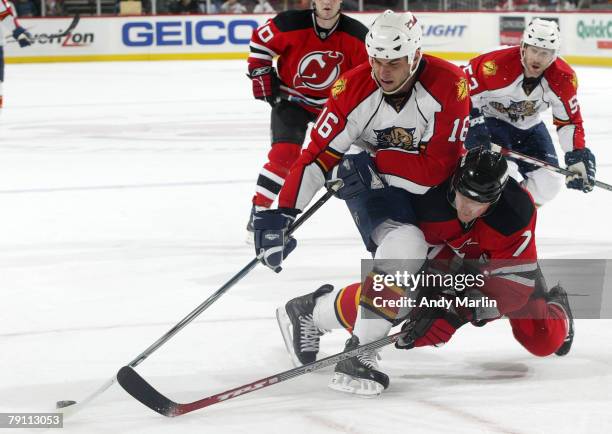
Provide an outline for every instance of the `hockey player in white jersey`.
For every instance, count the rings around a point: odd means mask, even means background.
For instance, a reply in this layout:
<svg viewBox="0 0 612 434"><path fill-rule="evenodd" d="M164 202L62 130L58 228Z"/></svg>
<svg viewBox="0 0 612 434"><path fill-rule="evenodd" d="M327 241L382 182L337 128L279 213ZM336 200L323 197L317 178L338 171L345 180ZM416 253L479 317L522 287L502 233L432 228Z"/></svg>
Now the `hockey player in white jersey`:
<svg viewBox="0 0 612 434"><path fill-rule="evenodd" d="M398 259L376 273L392 274L401 269L413 274L422 266L427 252L427 246L410 203L414 195L421 195L442 182L451 174L461 153L469 119L469 102L467 77L461 69L449 62L421 52L421 26L411 13L395 13L389 10L378 17L365 38L369 61L342 75L333 86L331 94L312 131L309 144L292 167L279 193L279 209L256 212L254 222L256 251L265 265L278 271L283 259L295 246L295 240L287 236L286 231L293 218L306 207L317 191L324 185L326 177L344 179L344 187L337 193L345 198L366 245L380 259ZM364 394L378 394L389 385L388 376L379 370L374 352L370 351L337 364L331 387L344 392ZM346 343L347 350L386 336L399 312L383 310L372 304L372 288L361 293L358 318L352 338ZM369 150L355 155L344 155L354 144ZM378 294L384 298L394 298L394 289L390 287Z"/></svg>
<svg viewBox="0 0 612 434"><path fill-rule="evenodd" d="M19 43L20 47L25 47L31 45L33 42L31 35L19 24L14 9L7 0L0 0L0 109L2 109L3 103L3 90L2 90L4 78L4 46L5 32L12 34L13 38Z"/></svg>
<svg viewBox="0 0 612 434"><path fill-rule="evenodd" d="M559 55L561 41L557 22L535 18L526 28L520 45L483 54L471 60L465 68L470 80L471 112L471 124L465 144L468 149L489 141L558 166L557 156L551 137L540 117L541 113L551 108L561 147L565 153L565 164L575 175L566 177L566 187L588 192L594 188L596 163L593 153L585 146L585 137L577 94L578 81L575 72ZM542 205L556 196L563 184L558 175L546 169L522 162L515 162L518 170L515 174L532 195L536 204Z"/></svg>

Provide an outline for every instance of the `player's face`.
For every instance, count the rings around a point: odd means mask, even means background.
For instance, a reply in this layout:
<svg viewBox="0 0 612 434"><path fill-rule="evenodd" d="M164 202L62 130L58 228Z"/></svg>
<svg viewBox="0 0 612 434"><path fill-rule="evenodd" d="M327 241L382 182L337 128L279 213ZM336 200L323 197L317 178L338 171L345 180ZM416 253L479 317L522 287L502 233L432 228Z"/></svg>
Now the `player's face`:
<svg viewBox="0 0 612 434"><path fill-rule="evenodd" d="M536 47L529 45L524 45L523 58L525 69L525 75L528 77L539 77L554 59L554 50Z"/></svg>
<svg viewBox="0 0 612 434"><path fill-rule="evenodd" d="M317 17L323 20L330 20L336 17L339 12L341 6L342 0L314 0Z"/></svg>
<svg viewBox="0 0 612 434"><path fill-rule="evenodd" d="M455 206L457 211L458 219L463 223L468 223L484 214L486 212L490 205L489 203L481 203L468 198L457 191L455 194Z"/></svg>
<svg viewBox="0 0 612 434"><path fill-rule="evenodd" d="M383 91L388 92L392 92L399 88L398 87L403 85L407 78L410 74L411 66L406 57L398 59L379 59L371 57L370 61L373 73Z"/></svg>

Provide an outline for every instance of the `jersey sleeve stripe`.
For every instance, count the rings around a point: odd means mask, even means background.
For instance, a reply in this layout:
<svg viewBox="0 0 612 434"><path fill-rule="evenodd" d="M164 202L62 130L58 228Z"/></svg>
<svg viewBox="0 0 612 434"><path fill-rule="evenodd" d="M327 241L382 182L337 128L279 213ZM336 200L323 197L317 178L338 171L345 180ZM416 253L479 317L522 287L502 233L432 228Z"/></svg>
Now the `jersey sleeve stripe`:
<svg viewBox="0 0 612 434"><path fill-rule="evenodd" d="M269 61L271 62L273 59L274 58L266 54L262 54L250 52L249 59L260 59L264 60Z"/></svg>
<svg viewBox="0 0 612 434"><path fill-rule="evenodd" d="M409 192L417 194L423 194L427 192L431 187L421 185L404 178L394 175L381 173L388 185L396 187L401 188Z"/></svg>
<svg viewBox="0 0 612 434"><path fill-rule="evenodd" d="M250 45L250 48L252 51L263 52L267 53L273 57L278 55L277 53L267 47L264 46L251 41L249 45Z"/></svg>

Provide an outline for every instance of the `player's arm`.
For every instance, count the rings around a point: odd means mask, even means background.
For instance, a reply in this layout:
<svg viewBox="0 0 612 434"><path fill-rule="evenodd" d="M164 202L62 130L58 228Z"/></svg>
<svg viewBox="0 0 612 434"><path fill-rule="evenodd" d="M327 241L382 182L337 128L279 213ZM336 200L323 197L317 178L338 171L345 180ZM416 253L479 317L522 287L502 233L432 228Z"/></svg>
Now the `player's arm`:
<svg viewBox="0 0 612 434"><path fill-rule="evenodd" d="M444 80L444 84L431 92L441 104L436 102L432 104L426 111L420 110L419 116L426 116L427 127L419 144L413 149L391 148L378 150L376 154L376 164L378 171L390 185L405 189L416 194L423 194L430 188L441 183L451 175L461 154L468 127L469 117L469 100L466 76L461 73L456 76L451 84Z"/></svg>
<svg viewBox="0 0 612 434"><path fill-rule="evenodd" d="M556 126L561 148L566 152L565 161L567 168L576 174L566 177L566 184L568 188L576 189L588 192L592 190L595 182L596 164L595 156L585 144L585 137L582 118L577 96L578 81L575 73L567 64L561 64L560 70L554 69L555 75L547 80L553 95L551 101L554 125Z"/></svg>
<svg viewBox="0 0 612 434"><path fill-rule="evenodd" d="M277 210L268 210L255 213L253 223L255 234L255 247L256 253L264 264L275 271L280 271L282 262L296 245L295 240L287 236L288 229L298 213L304 210L315 194L324 185L326 174L336 166L353 141L358 137L359 131L355 120L346 116L346 112L333 98L329 98L327 103L317 120L310 135L310 143L292 167L279 194L279 206Z"/></svg>
<svg viewBox="0 0 612 434"><path fill-rule="evenodd" d="M535 288L535 281L537 274L537 253L535 237L535 212L529 224L518 231L508 236L499 235L498 243L500 248L492 251L488 265L481 270L485 276L484 286L478 290L497 302L497 309L501 315L518 310L524 306L528 301Z"/></svg>
<svg viewBox="0 0 612 434"><path fill-rule="evenodd" d="M20 47L25 47L30 45L33 43L33 39L29 32L26 31L19 23L9 3L5 0L0 0L0 24L11 33L15 40L19 43Z"/></svg>
<svg viewBox="0 0 612 434"><path fill-rule="evenodd" d="M486 124L484 115L481 108L486 104L486 81L482 76L482 55L471 60L463 69L467 76L469 85L470 95L470 118L468 135L471 137L467 144L478 144L487 145L491 143L491 138L490 133Z"/></svg>
<svg viewBox="0 0 612 434"><path fill-rule="evenodd" d="M283 34L275 24L273 19L270 19L253 32L249 46L250 51L248 59L248 75L252 82L252 86L253 96L257 99L263 100L273 106L280 102L280 92L279 88L280 84L276 71L273 66L273 58L282 54L285 42Z"/></svg>

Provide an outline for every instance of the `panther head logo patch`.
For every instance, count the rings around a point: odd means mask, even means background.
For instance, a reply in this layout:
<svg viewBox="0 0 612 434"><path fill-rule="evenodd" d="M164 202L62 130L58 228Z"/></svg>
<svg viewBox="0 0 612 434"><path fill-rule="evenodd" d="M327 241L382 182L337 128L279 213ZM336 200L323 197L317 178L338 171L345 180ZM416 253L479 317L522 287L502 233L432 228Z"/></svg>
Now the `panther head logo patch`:
<svg viewBox="0 0 612 434"><path fill-rule="evenodd" d="M419 152L418 146L415 142L414 135L416 128L406 128L393 126L392 127L379 130L375 130L377 147L381 149L392 148L400 148L407 151L415 153Z"/></svg>
<svg viewBox="0 0 612 434"><path fill-rule="evenodd" d="M489 103L491 107L498 111L498 112L507 114L512 122L516 122L520 119L523 120L527 117L535 115L537 112L536 101L531 101L527 100L525 101L518 101L520 102L511 101L509 106L505 107L502 103L496 102L494 101Z"/></svg>

